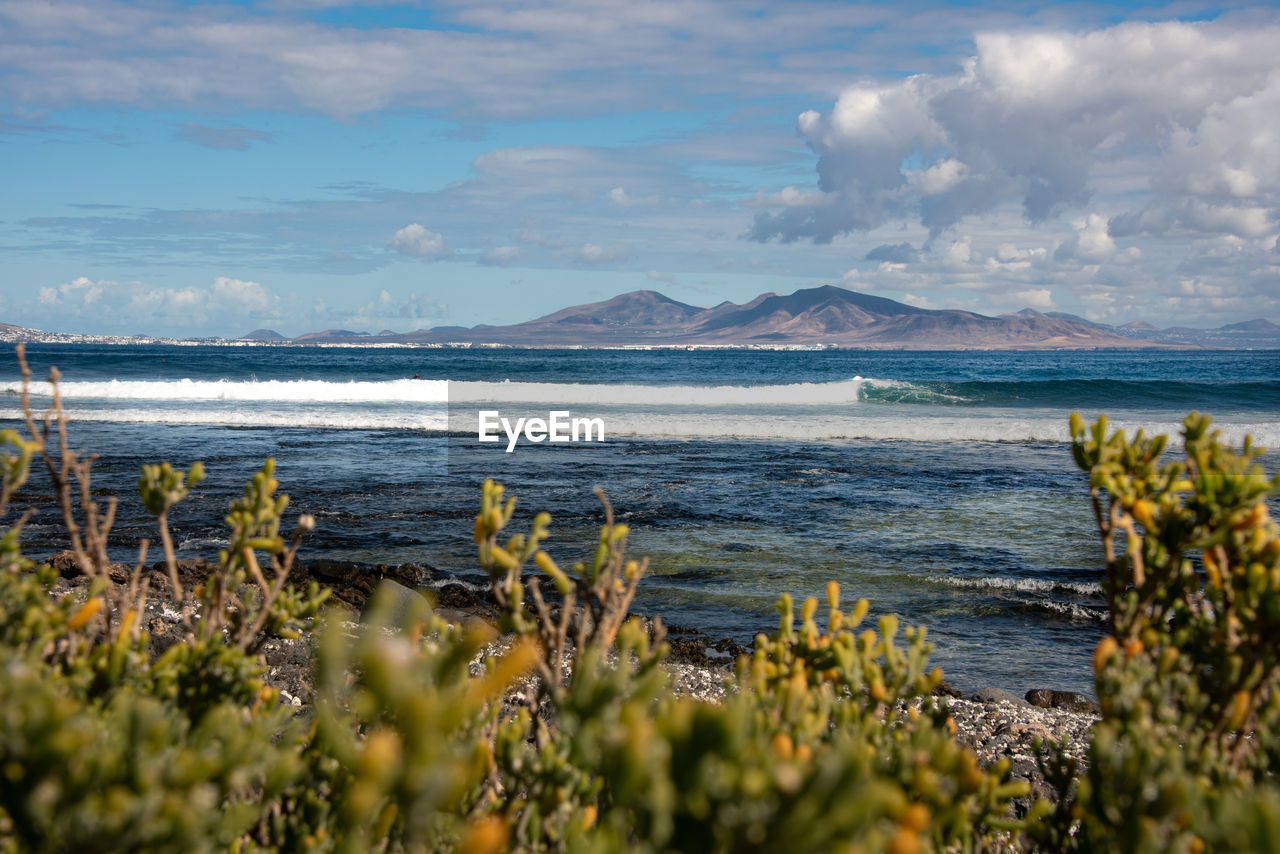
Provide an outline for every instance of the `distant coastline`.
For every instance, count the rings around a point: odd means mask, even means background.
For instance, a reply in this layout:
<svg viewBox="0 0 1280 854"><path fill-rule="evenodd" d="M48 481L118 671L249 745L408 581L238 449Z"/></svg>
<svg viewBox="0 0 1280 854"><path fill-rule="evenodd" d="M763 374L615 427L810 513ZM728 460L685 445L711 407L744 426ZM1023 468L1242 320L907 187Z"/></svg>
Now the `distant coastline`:
<svg viewBox="0 0 1280 854"><path fill-rule="evenodd" d="M651 290L632 291L601 302L572 306L533 320L505 326L442 326L401 333L385 330L374 334L337 328L290 337L268 328L258 328L239 338L179 338L141 334L129 336L51 332L0 323L0 341L61 344L218 346L597 349L608 350L853 350L986 351L1167 349L1280 349L1280 326L1261 318L1210 329L1175 327L1160 329L1142 320L1115 326L1060 312L1043 313L1030 308L994 317L956 309L926 309L829 285L782 295L767 292L742 305L726 302L709 308L687 305Z"/></svg>

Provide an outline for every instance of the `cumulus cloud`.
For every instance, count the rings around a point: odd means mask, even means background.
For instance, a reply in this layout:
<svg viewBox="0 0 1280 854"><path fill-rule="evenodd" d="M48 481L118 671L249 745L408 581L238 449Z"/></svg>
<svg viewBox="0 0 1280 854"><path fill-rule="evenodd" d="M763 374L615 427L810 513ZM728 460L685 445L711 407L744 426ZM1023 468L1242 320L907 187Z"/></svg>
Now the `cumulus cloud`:
<svg viewBox="0 0 1280 854"><path fill-rule="evenodd" d="M1060 245L1054 254L1055 260L1062 261L1077 260L1084 263L1099 263L1113 256L1116 251L1116 245L1108 230L1107 220L1100 215L1091 214L1085 219L1075 223L1076 229L1075 233Z"/></svg>
<svg viewBox="0 0 1280 854"><path fill-rule="evenodd" d="M73 331L146 332L156 333L165 327L202 334L212 329L234 332L242 325L253 326L282 318L280 299L259 282L218 276L210 286L167 287L135 281L93 280L87 277L79 277L68 282L39 288L35 305L30 308L33 317L51 328ZM137 324L144 322L150 328L140 329Z"/></svg>
<svg viewBox="0 0 1280 854"><path fill-rule="evenodd" d="M1012 294L1013 298L1022 304L1029 307L1040 309L1053 307L1054 304L1050 288L1033 288L1027 290L1016 292Z"/></svg>
<svg viewBox="0 0 1280 854"><path fill-rule="evenodd" d="M890 84L855 86L846 90L827 114L808 111L798 118L798 132L817 156L819 200L757 215L750 235L756 240L828 242L838 236L901 220L918 221L936 235L971 215L989 212L1009 202L1020 204L1025 220L1036 224L1083 204L1099 191L1100 167L1124 157L1148 175L1146 206L1111 219L1111 236L1184 230L1255 235L1267 228L1266 212L1277 207L1280 184L1280 70L1276 69L1274 45L1280 42L1280 27L1208 23L1126 23L1086 34L991 32L976 36L977 52L957 75L918 75Z"/></svg>
<svg viewBox="0 0 1280 854"><path fill-rule="evenodd" d="M453 257L453 250L446 246L443 236L426 228L420 224L414 223L397 230L389 244L394 250L402 254L426 260L439 260Z"/></svg>
<svg viewBox="0 0 1280 854"><path fill-rule="evenodd" d="M260 283L224 277L215 278L211 291L212 299L224 308L258 314L271 311L277 300Z"/></svg>
<svg viewBox="0 0 1280 854"><path fill-rule="evenodd" d="M82 306L91 306L99 300L108 285L117 284L113 282L93 281L86 277L78 277L70 282L55 286L42 286L38 293L38 302L44 306L69 306L75 308Z"/></svg>
<svg viewBox="0 0 1280 854"><path fill-rule="evenodd" d="M1264 205L1250 205L1184 197L1179 198L1162 198L1151 202L1139 209L1116 215L1109 220L1108 233L1114 237L1126 237L1169 234L1212 235L1221 234L1259 238L1276 232L1275 202Z"/></svg>
<svg viewBox="0 0 1280 854"><path fill-rule="evenodd" d="M437 325L447 316L447 308L430 295L414 292L398 296L383 288L374 299L352 311L340 315L340 325L361 331L378 332L388 329L399 332Z"/></svg>

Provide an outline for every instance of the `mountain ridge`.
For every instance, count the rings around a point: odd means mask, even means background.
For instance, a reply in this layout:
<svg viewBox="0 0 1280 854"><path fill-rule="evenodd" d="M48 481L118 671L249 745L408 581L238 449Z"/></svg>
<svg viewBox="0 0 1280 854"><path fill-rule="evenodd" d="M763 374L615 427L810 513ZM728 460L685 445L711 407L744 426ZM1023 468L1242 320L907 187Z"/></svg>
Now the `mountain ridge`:
<svg viewBox="0 0 1280 854"><path fill-rule="evenodd" d="M1028 309L1015 315L992 317L958 309L926 309L828 284L787 294L765 293L741 305L726 301L707 309L688 305L651 290L632 291L603 301L568 307L536 319L511 325L433 330L377 339L407 343L466 344L522 346L678 346L763 347L795 346L893 349L1076 349L1180 346L1127 337L1100 326L1050 316Z"/></svg>
<svg viewBox="0 0 1280 854"><path fill-rule="evenodd" d="M764 293L740 305L727 300L708 308L683 303L654 290L631 291L604 300L571 306L521 323L507 325L445 326L399 334L386 330L373 334L343 329L315 331L288 338L269 328L259 328L238 339L173 339L145 336L110 336L44 332L0 322L0 340L50 342L265 344L294 345L389 345L571 347L785 347L942 350L955 349L1048 349L1169 348L1280 349L1280 326L1262 318L1206 330L1178 327L1159 329L1139 319L1117 327L1058 311L1045 313L1029 308L995 317L964 310L923 308L833 285L823 285L786 294Z"/></svg>

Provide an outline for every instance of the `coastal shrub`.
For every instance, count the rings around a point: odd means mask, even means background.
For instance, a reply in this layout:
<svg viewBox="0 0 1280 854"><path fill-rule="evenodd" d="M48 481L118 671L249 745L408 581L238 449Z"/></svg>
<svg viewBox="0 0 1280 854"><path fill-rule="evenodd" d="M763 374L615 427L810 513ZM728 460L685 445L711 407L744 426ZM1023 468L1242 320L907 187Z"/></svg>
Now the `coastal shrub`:
<svg viewBox="0 0 1280 854"><path fill-rule="evenodd" d="M1257 458L1263 453L1247 437L1239 451L1226 446L1208 416L1192 413L1183 423L1184 454L1178 460L1164 460L1168 437L1109 431L1105 417L1087 428L1079 415L1071 417L1072 451L1077 464L1089 474L1091 502L1103 547L1110 634L1100 642L1092 658L1102 719L1093 729L1087 771L1079 781L1070 817L1080 819L1075 836L1063 832L1067 814L1060 810L1057 826L1040 832L1046 847L1125 851L1273 850L1276 837L1266 835L1280 825L1275 774L1280 765L1280 535L1265 502L1280 491L1280 476L1267 477Z"/></svg>
<svg viewBox="0 0 1280 854"><path fill-rule="evenodd" d="M538 642L540 679L528 690L516 715L498 726L496 755L503 787L493 792L493 812L515 829L515 844L530 849L677 851L702 852L749 850L827 851L854 843L866 851L994 850L1019 823L1010 818L1010 800L1029 794L1025 781L1008 781L1008 763L983 771L972 753L956 744L946 710L929 693L941 679L941 671L927 669L928 646L923 629L908 628L899 647L897 618L883 617L877 630L857 631L869 608L864 599L848 612L840 611L838 585L827 586L827 629L817 627L817 599L805 600L797 628L792 599L782 596L778 632L757 637L754 654L740 661L728 695L719 704L671 694L659 663L666 654L661 625L648 626L625 616L646 564L625 558L627 527L616 523L601 493L606 516L593 557L564 571L541 547L549 535L549 516L536 515L529 532L498 539L514 516L515 502L498 483L486 482L474 528L480 557L503 609L502 626ZM554 608L540 590L544 577L553 584L560 600ZM524 576L530 561L542 576Z"/></svg>
<svg viewBox="0 0 1280 854"><path fill-rule="evenodd" d="M538 515L529 533L498 540L514 516L515 501L487 482L474 529L481 563L489 572L510 639L494 647L491 630L446 624L421 601L392 626L392 603L377 599L359 626L331 614L312 626L328 593L290 588L288 580L302 537L314 524L305 514L290 537L281 533L287 505L269 459L228 509L228 545L197 582L183 575L169 533L169 518L204 477L203 466L144 465L137 487L143 505L155 518L164 558L157 576L147 571L145 540L131 569L111 562L107 549L116 509L114 497L100 503L91 487L93 456L71 449L54 370L49 411L35 414L23 389L27 433L0 433L0 512L40 462L51 484L81 585L61 585L56 571L22 556L20 516L0 541L0 850L305 851L644 851L829 850L851 846L867 851L998 850L1010 837L1009 799L1027 793L1003 765L984 771L952 738L946 710L928 695L941 673L928 670L925 633L885 616L874 629L861 629L868 603L841 611L838 586L828 587L826 628L817 628L817 600L805 600L797 623L790 597L780 600L778 632L760 637L721 704L673 696L662 663L667 653L662 622L633 619L627 613L647 564L626 558L627 533L603 498L605 520L591 558L564 571L544 549L550 518ZM294 638L314 627L314 690L309 708L299 716L263 681L265 641ZM154 656L142 617L151 593L160 591L177 612L178 641Z"/></svg>
<svg viewBox="0 0 1280 854"><path fill-rule="evenodd" d="M179 640L154 657L142 619L152 577L145 569L148 542L142 541L133 569L110 563L106 546L115 516L115 497L100 505L90 488L94 457L71 448L54 369L49 409L35 414L27 395L30 373L19 346L27 436L11 429L0 432L0 518L38 460L44 464L68 538L72 564L87 580L82 593L58 587L59 573L22 556L20 541L24 513L0 540L0 851L433 851L457 845L474 852L496 850L507 831L491 819L466 820L482 789L498 696L533 662L527 643L488 660L485 674L473 679L468 669L487 633L457 631L426 611L425 601L394 627L386 622L387 604L375 602L366 625L352 626L336 616L317 632L313 704L307 717L297 716L264 681L263 644L270 639L298 639L329 595L314 584L302 591L287 584L303 536L315 523L305 513L289 538L280 533L289 498L278 493L271 459L252 477L227 513L228 545L197 582L184 584L168 528L169 514L204 477L199 462L183 472L167 463L144 466L137 486L143 506L156 517L163 552L164 598L177 612Z"/></svg>
<svg viewBox="0 0 1280 854"><path fill-rule="evenodd" d="M140 623L147 582L141 581L145 544L126 583L113 583L104 545L114 517L114 502L103 510L89 496L91 458L69 450L63 414L56 404L40 423L28 412L29 437L8 429L2 434L0 510L4 510L38 458L50 472L78 567L90 578L84 597L54 592L59 573L22 557L19 539L27 514L16 520L0 541L0 843L0 849L16 851L224 851L258 820L262 805L287 786L302 766L282 735L290 717L262 682L260 661L218 639L205 647L193 639L152 660ZM305 617L314 602L291 597L283 607L284 623ZM72 489L78 485L79 515Z"/></svg>
<svg viewBox="0 0 1280 854"><path fill-rule="evenodd" d="M493 732L503 695L533 666L534 649L528 642L518 642L503 653L487 656L483 672L473 678L470 665L493 634L478 627L458 628L431 613L424 599L413 605L396 624L388 620L397 605L385 590L374 601L362 626L329 619L320 631L315 670L314 717L309 735L301 745L305 771L272 806L253 840L260 850L362 852L381 850L424 854L458 847L467 851L504 851L512 831L506 822L490 815L484 798L486 782L494 772Z"/></svg>
<svg viewBox="0 0 1280 854"><path fill-rule="evenodd" d="M146 570L147 542L130 568L108 559L116 499L94 497L91 456L71 449L54 373L50 410L35 414L24 392L25 430L0 430L0 607L0 851L487 852L974 851L1275 851L1280 839L1280 645L1280 532L1266 507L1280 483L1261 470L1256 447L1228 448L1206 417L1191 415L1184 425L1185 454L1168 462L1164 437L1128 436L1072 419L1072 454L1087 473L1102 545L1110 629L1093 659L1101 716L1081 766L1048 746L1040 759L1060 799L1014 820L1010 803L1029 794L1004 761L987 768L956 742L925 632L885 615L868 628L866 600L842 606L840 586L828 584L824 600L779 598L777 630L757 637L717 702L675 695L667 672L664 626L628 614L648 565L627 557L628 533L600 492L605 522L581 563L560 562L549 554L550 516L535 515L528 530L514 533L516 502L500 485L486 481L474 527L479 562L489 575L504 639L476 622L451 626L420 601L406 609L379 596L360 625L322 611L327 591L288 583L310 517L285 534L287 505L268 460L227 510L227 546L195 582L175 557L168 521L204 477L202 466L147 465L137 484L142 505L154 516L163 557L158 575ZM22 555L21 533L28 516L10 509L35 466L44 468L82 585ZM265 684L264 643L300 637L313 651L313 695L300 713ZM172 602L180 628L177 643L154 655L142 617L147 599L159 591Z"/></svg>

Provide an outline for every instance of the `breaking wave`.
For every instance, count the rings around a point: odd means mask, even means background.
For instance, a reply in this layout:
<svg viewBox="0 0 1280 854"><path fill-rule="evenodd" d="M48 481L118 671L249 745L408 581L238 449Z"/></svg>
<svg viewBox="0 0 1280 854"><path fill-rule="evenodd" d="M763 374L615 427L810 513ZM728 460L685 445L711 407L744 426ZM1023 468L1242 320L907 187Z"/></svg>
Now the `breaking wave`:
<svg viewBox="0 0 1280 854"><path fill-rule="evenodd" d="M150 381L136 380L113 380L102 382L60 382L63 400L203 401L322 402L377 402L442 403L448 401L448 382L440 380L410 380L332 382L320 380L204 381L183 379ZM36 382L31 387L33 394L47 398L52 393L48 383ZM7 382L0 387L7 394L20 392L21 383Z"/></svg>
<svg viewBox="0 0 1280 854"><path fill-rule="evenodd" d="M255 426L287 426L350 429L406 429L475 434L478 408L499 408L503 416L544 417L551 408L604 419L607 437L678 439L870 440L1062 443L1069 440L1064 409L1057 406L978 406L943 383L920 383L859 377L829 382L758 385L666 385L623 383L484 382L408 379L373 381L293 380L120 380L61 383L61 390L71 416L87 421ZM1247 412L1217 422L1228 440L1237 444L1247 432L1264 446L1280 446L1280 418ZM1116 413L1114 427L1178 434L1182 425L1168 419L1168 411ZM0 384L10 404L0 415L17 418L17 381ZM35 382L36 406L51 392L48 384Z"/></svg>
<svg viewBox="0 0 1280 854"><path fill-rule="evenodd" d="M927 582L965 588L999 590L1042 593L1070 593L1083 596L1103 596L1102 584L1095 582L1081 582L1041 579L998 577L975 577L931 575L923 578Z"/></svg>

